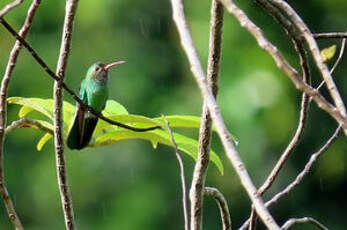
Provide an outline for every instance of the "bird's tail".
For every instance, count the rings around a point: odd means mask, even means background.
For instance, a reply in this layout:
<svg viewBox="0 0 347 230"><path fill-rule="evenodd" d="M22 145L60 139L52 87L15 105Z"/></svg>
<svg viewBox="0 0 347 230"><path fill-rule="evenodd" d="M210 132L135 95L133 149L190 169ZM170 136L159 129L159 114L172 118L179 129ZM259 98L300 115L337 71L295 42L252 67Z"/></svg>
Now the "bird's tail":
<svg viewBox="0 0 347 230"><path fill-rule="evenodd" d="M88 114L88 112L80 111L76 111L73 124L67 139L67 146L71 149L81 149L87 146L89 143L91 139L98 120L98 118L91 114Z"/></svg>

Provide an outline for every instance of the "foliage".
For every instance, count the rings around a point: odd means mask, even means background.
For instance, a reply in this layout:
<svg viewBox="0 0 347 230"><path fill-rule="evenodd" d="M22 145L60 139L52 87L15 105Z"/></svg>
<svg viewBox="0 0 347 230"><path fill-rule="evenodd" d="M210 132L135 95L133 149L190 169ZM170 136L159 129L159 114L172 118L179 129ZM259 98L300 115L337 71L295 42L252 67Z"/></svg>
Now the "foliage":
<svg viewBox="0 0 347 230"><path fill-rule="evenodd" d="M89 145L89 147L97 147L111 145L118 141L130 139L142 139L150 141L155 149L159 143L174 147L173 146L170 135L167 131L161 130L155 130L144 132L136 132L112 125L104 121L100 120L98 123L93 135L93 139ZM140 128L145 128L153 126L158 126L165 127L164 120L160 117L151 119L140 115L133 115L128 113L124 106L113 100L108 100L104 111L102 112L104 116L115 121L135 127ZM44 126L53 130L53 100L51 99L30 98L16 97L8 97L8 103L22 105L22 106L18 114L19 118L28 117L31 112L36 111L46 116L52 122L51 124L41 120L35 120ZM198 141L177 133L173 133L178 149L186 153L196 160L197 159ZM176 115L174 116L167 116L167 119L170 124L170 127L175 127L200 128L200 117ZM74 106L67 102L64 102L64 109L63 113L64 121L64 130L65 136L67 136L72 125L74 113ZM221 161L217 154L211 149L211 160L217 167L222 175L223 173L223 166ZM38 143L36 148L40 151L43 147L53 136L49 133L45 133Z"/></svg>

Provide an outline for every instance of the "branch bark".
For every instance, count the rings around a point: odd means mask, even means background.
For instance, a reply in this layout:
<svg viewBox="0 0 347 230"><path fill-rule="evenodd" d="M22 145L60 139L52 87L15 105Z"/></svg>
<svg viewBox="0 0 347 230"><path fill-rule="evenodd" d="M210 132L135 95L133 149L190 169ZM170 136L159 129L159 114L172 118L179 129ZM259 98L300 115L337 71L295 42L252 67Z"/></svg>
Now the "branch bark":
<svg viewBox="0 0 347 230"><path fill-rule="evenodd" d="M223 195L218 189L210 187L205 187L204 190L204 196L208 196L214 198L216 201L220 211L221 217L222 220L223 230L231 230L231 220L227 202Z"/></svg>
<svg viewBox="0 0 347 230"><path fill-rule="evenodd" d="M190 190L191 212L191 230L198 230L202 229L203 205L203 188L205 187L205 183L209 161L209 156L211 136L212 132L211 133L212 120L206 103L203 103L203 109L201 123L199 134L199 145L197 162L196 162L193 174L192 182ZM221 52L222 31L223 21L223 7L218 0L212 0L211 11L210 34L207 79L215 97L217 96L218 86L218 79L220 62Z"/></svg>
<svg viewBox="0 0 347 230"><path fill-rule="evenodd" d="M242 184L247 192L264 224L270 229L280 229L280 228L264 205L261 197L257 194L257 190L252 181L232 141L231 136L226 127L217 104L210 87L209 87L196 50L193 44L187 23L185 19L182 0L171 0L171 3L173 11L173 19L178 30L181 41L181 44L187 56L190 63L192 73L196 80L201 91L203 98L207 104L218 133L227 155L240 179Z"/></svg>
<svg viewBox="0 0 347 230"><path fill-rule="evenodd" d="M60 193L64 216L65 221L66 229L72 230L77 229L74 219L73 205L71 195L66 169L66 164L64 148L63 123L63 90L62 83L64 80L67 63L70 51L73 26L75 16L78 4L78 0L67 0L66 3L64 25L63 29L61 46L60 51L57 67L56 74L60 79L54 83L54 135L55 148L56 164L58 180L58 184Z"/></svg>
<svg viewBox="0 0 347 230"><path fill-rule="evenodd" d="M299 224L310 223L314 225L318 228L322 230L329 230L325 226L316 220L310 217L305 217L301 218L292 218L285 222L285 223L281 228L282 230L286 230L293 226L295 224Z"/></svg>
<svg viewBox="0 0 347 230"><path fill-rule="evenodd" d="M23 3L24 0L17 0L13 1L13 2L6 5L0 12L0 18L4 17L4 16L14 8L18 6Z"/></svg>
<svg viewBox="0 0 347 230"><path fill-rule="evenodd" d="M11 79L12 73L15 67L18 56L22 46L20 42L17 40L11 52L5 72L1 83L0 96L0 193L4 202L5 207L7 211L9 217L15 229L19 230L23 229L21 222L17 214L10 196L5 183L4 168L4 164L3 160L4 154L4 145L6 133L7 113L7 90ZM32 24L33 19L36 11L41 1L42 0L34 0L31 5L28 11L27 16L23 25L19 33L22 38L26 36ZM8 12L13 8L21 3L23 1L16 1L10 4L9 4L1 11L0 15L0 19Z"/></svg>

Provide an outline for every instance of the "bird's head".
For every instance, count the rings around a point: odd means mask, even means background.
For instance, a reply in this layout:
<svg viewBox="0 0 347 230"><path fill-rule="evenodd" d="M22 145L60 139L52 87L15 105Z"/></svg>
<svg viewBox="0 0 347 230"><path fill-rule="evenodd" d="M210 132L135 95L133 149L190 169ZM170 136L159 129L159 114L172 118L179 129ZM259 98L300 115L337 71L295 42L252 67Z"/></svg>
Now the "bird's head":
<svg viewBox="0 0 347 230"><path fill-rule="evenodd" d="M91 78L100 82L107 82L108 78L108 70L113 67L125 63L125 61L119 61L107 65L99 62L94 64L88 69L87 76Z"/></svg>

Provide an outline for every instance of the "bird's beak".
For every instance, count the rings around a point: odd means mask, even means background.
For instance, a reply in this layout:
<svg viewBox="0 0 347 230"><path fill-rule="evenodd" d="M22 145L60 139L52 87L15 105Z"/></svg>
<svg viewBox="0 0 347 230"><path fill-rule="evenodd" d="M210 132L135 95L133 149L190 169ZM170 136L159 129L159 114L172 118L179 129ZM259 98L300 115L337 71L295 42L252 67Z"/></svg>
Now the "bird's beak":
<svg viewBox="0 0 347 230"><path fill-rule="evenodd" d="M119 62L115 62L107 65L103 67L103 70L107 71L111 68L118 65L126 63L125 61L117 61Z"/></svg>

